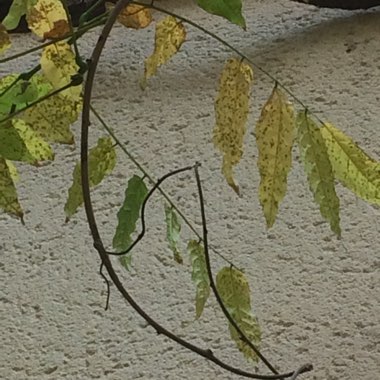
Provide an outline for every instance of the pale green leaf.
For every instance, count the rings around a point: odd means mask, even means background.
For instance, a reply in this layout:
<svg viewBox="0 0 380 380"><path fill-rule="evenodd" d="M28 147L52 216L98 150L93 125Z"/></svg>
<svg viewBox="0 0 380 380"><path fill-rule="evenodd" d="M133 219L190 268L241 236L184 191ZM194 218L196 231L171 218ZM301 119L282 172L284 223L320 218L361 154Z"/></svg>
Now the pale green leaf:
<svg viewBox="0 0 380 380"><path fill-rule="evenodd" d="M325 123L321 128L321 133L326 145L331 164L334 172L335 178L359 197L370 203L380 205L380 163L369 156L348 136L338 129L329 123Z"/></svg>
<svg viewBox="0 0 380 380"><path fill-rule="evenodd" d="M131 235L135 231L137 222L140 216L140 211L144 200L148 191L143 179L136 175L129 179L123 204L117 213L118 222L113 239L113 248L118 252L122 252L128 249L132 241Z"/></svg>
<svg viewBox="0 0 380 380"><path fill-rule="evenodd" d="M268 229L272 227L275 221L280 203L283 199L287 190L287 177L291 168L292 160L292 148L294 139L295 121L295 117L293 107L288 101L283 93L276 86L261 112L261 116L256 126L256 138L258 149L258 166L261 178L259 190L259 199L262 206Z"/></svg>
<svg viewBox="0 0 380 380"><path fill-rule="evenodd" d="M220 16L225 18L231 22L240 26L244 29L246 28L245 20L242 14L242 0L197 0L197 4L203 9L209 13Z"/></svg>
<svg viewBox="0 0 380 380"><path fill-rule="evenodd" d="M6 160L6 163L8 167L9 173L12 179L15 184L20 180L19 174L17 168L13 163L12 161L8 160Z"/></svg>
<svg viewBox="0 0 380 380"><path fill-rule="evenodd" d="M183 24L172 16L168 16L157 23L155 35L155 45L153 54L145 60L145 80L156 74L158 67L164 64L177 53L185 40L186 36L186 32Z"/></svg>
<svg viewBox="0 0 380 380"><path fill-rule="evenodd" d="M313 194L315 202L319 205L321 214L323 218L330 222L330 226L332 231L339 236L341 235L339 211L339 199L335 193L334 177L326 146L320 130L314 121L304 111L299 113L297 118L298 130L298 144L300 149L300 153L308 180L310 188Z"/></svg>
<svg viewBox="0 0 380 380"><path fill-rule="evenodd" d="M198 242L194 240L188 242L187 249L190 255L192 264L192 280L196 286L196 319L200 318L204 308L206 302L210 294L210 280L208 274L205 255L203 246Z"/></svg>
<svg viewBox="0 0 380 380"><path fill-rule="evenodd" d="M23 214L21 207L18 200L17 193L9 166L4 158L0 156L0 208L6 212L10 214L14 215L18 217L22 220Z"/></svg>
<svg viewBox="0 0 380 380"><path fill-rule="evenodd" d="M97 145L89 151L88 159L89 175L89 182L91 188L99 184L103 180L105 176L111 173L116 163L116 154L114 149L112 140L106 136L98 139ZM68 192L68 198L64 208L67 220L77 211L78 207L82 205L83 199L80 162L78 162L75 167L73 174L73 183Z"/></svg>
<svg viewBox="0 0 380 380"><path fill-rule="evenodd" d="M252 314L251 305L249 284L244 274L240 271L232 267L223 267L218 273L216 279L216 284L218 292L221 297L223 302L231 316L248 339L256 346L258 346L261 340L261 332L256 317ZM256 355L253 351L240 337L236 329L229 324L229 328L231 337L236 343L239 350L243 353L246 358L257 361L258 359Z"/></svg>
<svg viewBox="0 0 380 380"><path fill-rule="evenodd" d="M243 142L246 131L246 125L249 109L249 100L251 85L253 78L253 73L251 67L240 60L234 58L229 60L225 66L220 79L219 90L217 98L215 102L215 111L216 123L213 134L213 140L215 147L219 149L223 155L223 160L222 171L229 185L239 194L239 188L233 176L233 167L239 163L243 153Z"/></svg>
<svg viewBox="0 0 380 380"><path fill-rule="evenodd" d="M169 246L173 253L175 259L179 264L183 263L182 257L177 245L180 237L181 226L176 213L174 209L170 205L165 204L165 218L167 229L167 239L169 243Z"/></svg>
<svg viewBox="0 0 380 380"><path fill-rule="evenodd" d="M11 6L7 15L2 22L4 26L5 26L7 30L11 30L15 29L18 25L22 16L26 14L29 8L33 6L37 1L38 0L13 0Z"/></svg>

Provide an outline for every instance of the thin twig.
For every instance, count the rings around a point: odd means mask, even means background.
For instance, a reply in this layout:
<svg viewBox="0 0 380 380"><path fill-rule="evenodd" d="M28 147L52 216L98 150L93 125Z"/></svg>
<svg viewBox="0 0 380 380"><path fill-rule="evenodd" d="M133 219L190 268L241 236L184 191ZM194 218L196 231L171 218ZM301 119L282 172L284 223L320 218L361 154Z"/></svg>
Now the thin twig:
<svg viewBox="0 0 380 380"><path fill-rule="evenodd" d="M81 172L82 188L85 210L95 249L98 251L101 261L106 269L112 281L123 296L139 315L145 319L158 333L161 333L184 347L213 362L223 368L233 373L249 378L269 380L272 379L280 379L286 377L292 377L292 372L285 375L269 375L267 376L254 374L232 367L216 358L211 350L204 350L184 340L166 329L153 319L140 307L126 290L113 268L111 260L104 247L97 225L92 205L89 180L88 155L88 140L90 121L90 109L92 90L97 66L106 41L110 33L118 15L124 7L130 3L130 0L119 0L110 15L104 26L100 36L92 54L84 90L82 119L81 134Z"/></svg>

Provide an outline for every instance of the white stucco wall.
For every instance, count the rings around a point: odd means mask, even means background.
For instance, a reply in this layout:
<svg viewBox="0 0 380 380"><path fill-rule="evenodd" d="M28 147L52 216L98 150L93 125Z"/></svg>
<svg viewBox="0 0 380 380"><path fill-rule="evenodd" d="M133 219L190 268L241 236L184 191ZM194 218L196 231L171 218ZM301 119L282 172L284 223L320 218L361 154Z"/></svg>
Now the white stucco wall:
<svg viewBox="0 0 380 380"><path fill-rule="evenodd" d="M213 102L219 74L230 51L189 26L188 39L180 54L151 81L143 93L138 84L143 68L143 59L152 50L153 29L136 32L117 27L110 39L99 69L94 104L137 158L156 176L197 160L201 160L211 243L238 266L244 268L251 284L253 307L260 321L263 333L262 351L277 368L287 372L307 362L314 363L315 371L300 378L324 380L374 380L380 378L380 259L379 210L362 202L340 186L337 191L341 195L343 239L337 240L322 221L307 187L301 165L296 162L289 178L289 191L281 207L278 220L274 228L267 232L257 197L259 179L255 161L257 153L251 133L260 109L271 91L272 82L257 70L252 99L252 111L245 155L236 172L244 196L240 199L228 188L220 173L220 155L212 148ZM192 353L154 333L121 298L113 287L110 311L104 312L105 286L98 274L99 259L93 249L82 209L68 224L64 224L63 208L78 148L56 146L56 162L39 169L19 164L23 178L18 187L25 213L26 226L5 215L0 215L0 333L0 378L5 380L90 379L124 380L129 379L238 379ZM321 117L334 123L351 135L375 157L380 158L380 43L380 11L354 13L320 10L287 1L245 1L248 29L246 33L218 18L209 16L186 1L161 1L162 5L191 18L226 39L283 82ZM149 209L148 235L134 253L134 269L129 275L116 263L128 289L147 311L164 325L190 341L212 349L216 355L234 365L247 369L255 369L243 360L228 337L227 326L215 302L211 299L201 320L194 323L194 289L190 279L189 259L183 267L175 263L166 244L162 199L157 195ZM117 168L110 178L93 192L100 229L106 241L111 242L117 213L128 177L138 172L120 151ZM194 181L183 175L164 186L190 218L200 228L197 196ZM1 74L32 67L30 58L0 66ZM30 36L14 36L14 52L38 42ZM93 31L81 45L83 53L89 54L99 31ZM92 127L92 143L104 132L95 121ZM225 264L213 254L212 260L215 271ZM193 235L184 227L183 242ZM269 373L261 364L260 372Z"/></svg>

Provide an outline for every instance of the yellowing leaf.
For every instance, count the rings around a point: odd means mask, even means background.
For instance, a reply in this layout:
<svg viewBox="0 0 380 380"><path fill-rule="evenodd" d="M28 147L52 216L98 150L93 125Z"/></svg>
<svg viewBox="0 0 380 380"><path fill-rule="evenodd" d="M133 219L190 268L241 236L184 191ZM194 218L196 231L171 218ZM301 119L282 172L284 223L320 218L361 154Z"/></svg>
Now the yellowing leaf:
<svg viewBox="0 0 380 380"><path fill-rule="evenodd" d="M341 235L339 211L339 199L335 193L334 177L326 146L320 130L313 120L304 112L300 112L297 117L298 131L298 144L300 149L300 153L308 180L310 188L314 196L315 201L320 207L321 216L330 223L331 230L339 236Z"/></svg>
<svg viewBox="0 0 380 380"><path fill-rule="evenodd" d="M182 264L183 260L177 245L180 237L181 226L176 213L174 209L170 205L165 204L165 218L167 229L167 239L169 243L169 246L172 251L174 255L175 262Z"/></svg>
<svg viewBox="0 0 380 380"><path fill-rule="evenodd" d="M10 175L14 183L20 182L19 181L19 174L17 168L13 163L12 161L8 160L6 160L6 164L7 164Z"/></svg>
<svg viewBox="0 0 380 380"><path fill-rule="evenodd" d="M3 157L0 157L0 208L6 212L14 215L22 219L23 217L23 213L20 205L18 200L17 193L11 173L6 161Z"/></svg>
<svg viewBox="0 0 380 380"><path fill-rule="evenodd" d="M239 59L234 58L229 60L225 66L220 79L219 92L215 104L215 108L216 124L214 130L213 140L214 144L223 154L223 158L222 171L229 185L239 194L239 187L236 183L233 177L233 167L239 163L243 153L243 141L246 130L246 125L249 109L249 100L251 85L253 78L253 72L250 66L244 63Z"/></svg>
<svg viewBox="0 0 380 380"><path fill-rule="evenodd" d="M0 54L4 52L6 50L11 46L11 42L9 36L5 27L1 22L0 25Z"/></svg>
<svg viewBox="0 0 380 380"><path fill-rule="evenodd" d="M345 186L361 198L371 203L380 205L380 163L369 156L349 137L331 124L325 123L321 129L322 136L325 142L332 167L336 178Z"/></svg>
<svg viewBox="0 0 380 380"><path fill-rule="evenodd" d="M210 294L210 280L208 275L204 250L203 246L199 242L192 240L188 242L187 249L190 255L192 263L192 279L196 286L196 319L200 318L204 308L206 302Z"/></svg>
<svg viewBox="0 0 380 380"><path fill-rule="evenodd" d="M92 148L89 152L88 160L89 170L89 179L90 187L93 187L99 184L105 176L111 173L116 163L116 155L111 138L104 137L99 139L96 147ZM68 197L64 209L67 217L66 222L76 212L78 208L83 202L83 197L81 179L81 172L80 163L78 162L75 167L73 174L73 183L68 192Z"/></svg>
<svg viewBox="0 0 380 380"><path fill-rule="evenodd" d="M145 80L156 74L158 67L166 63L171 57L177 53L186 37L186 32L183 24L171 16L168 16L156 24L155 45L153 54L145 60Z"/></svg>
<svg viewBox="0 0 380 380"><path fill-rule="evenodd" d="M232 267L223 267L218 273L216 279L216 286L224 304L232 317L249 341L256 345L260 344L261 338L261 332L257 320L252 313L251 309L250 292L248 281L242 272ZM232 339L235 341L238 348L244 355L247 358L257 361L258 359L253 351L240 337L236 329L229 324L229 328Z"/></svg>
<svg viewBox="0 0 380 380"><path fill-rule="evenodd" d="M30 29L39 37L46 39L60 38L70 34L70 28L66 13L61 1L59 0L37 0L36 4L32 7L28 9L27 16L26 18Z"/></svg>
<svg viewBox="0 0 380 380"><path fill-rule="evenodd" d="M293 107L288 101L283 93L276 87L275 87L270 97L261 112L260 118L256 126L256 138L258 149L258 164L261 180L259 190L259 199L262 206L268 229L272 227L275 221L279 205L286 193L287 187L287 175L290 170L292 161L292 148L294 137L295 119Z"/></svg>
<svg viewBox="0 0 380 380"><path fill-rule="evenodd" d="M117 18L117 21L127 28L139 29L146 28L152 21L152 15L150 9L141 5L131 4L123 9L119 14ZM114 4L110 3L106 3L107 10L114 8Z"/></svg>
<svg viewBox="0 0 380 380"><path fill-rule="evenodd" d="M59 89L71 83L73 75L77 74L79 68L75 60L75 56L70 46L67 42L61 41L44 48L42 53L40 62L43 73L53 86L54 89ZM61 92L60 94L68 97L75 101L80 100L81 89L81 85L71 87Z"/></svg>

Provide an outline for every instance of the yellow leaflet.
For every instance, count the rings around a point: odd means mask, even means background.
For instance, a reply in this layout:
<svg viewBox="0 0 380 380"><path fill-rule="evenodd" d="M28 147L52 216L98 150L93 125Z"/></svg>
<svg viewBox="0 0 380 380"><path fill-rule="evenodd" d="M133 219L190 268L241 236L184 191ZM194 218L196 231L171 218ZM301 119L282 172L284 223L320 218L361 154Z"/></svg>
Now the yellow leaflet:
<svg viewBox="0 0 380 380"><path fill-rule="evenodd" d="M194 240L188 241L187 249L190 255L192 264L192 280L196 286L196 319L200 318L204 308L206 302L210 294L210 280L208 275L205 255L203 246L198 242Z"/></svg>
<svg viewBox="0 0 380 380"><path fill-rule="evenodd" d="M321 132L324 139L335 176L345 186L361 198L371 203L380 205L380 163L369 156L349 137L331 124L325 123L321 129Z"/></svg>
<svg viewBox="0 0 380 380"><path fill-rule="evenodd" d="M177 53L186 37L186 32L183 24L171 16L168 16L156 24L155 45L153 54L145 60L145 80L156 74L158 67L167 62L171 57Z"/></svg>
<svg viewBox="0 0 380 380"><path fill-rule="evenodd" d="M11 46L11 42L9 36L5 27L1 22L0 25L0 54L4 52L6 50Z"/></svg>
<svg viewBox="0 0 380 380"><path fill-rule="evenodd" d="M152 21L152 15L150 9L140 5L130 4L121 11L117 17L117 21L127 28L139 29L146 28ZM107 10L112 9L115 5L107 2L106 5Z"/></svg>
<svg viewBox="0 0 380 380"><path fill-rule="evenodd" d="M275 221L278 210L279 204L285 196L287 188L287 175L291 168L292 156L291 156L294 137L295 119L293 107L288 101L283 93L276 87L275 87L270 97L261 112L260 118L256 126L256 137L258 149L258 166L261 178L259 190L259 199L262 206L268 228L272 227Z"/></svg>
<svg viewBox="0 0 380 380"><path fill-rule="evenodd" d="M89 151L88 161L89 171L89 179L90 187L93 187L99 184L105 176L111 173L116 163L116 155L111 138L105 137L99 139L97 145ZM68 198L64 208L66 216L67 216L66 221L76 212L78 208L83 202L83 197L81 179L81 172L80 163L78 162L75 167L73 174L73 183L69 190Z"/></svg>
<svg viewBox="0 0 380 380"><path fill-rule="evenodd" d="M42 139L32 130L30 126L26 124L23 120L19 119L12 120L14 127L23 141L29 153L32 157L35 162L37 163L41 161L54 160L54 154L52 149L49 144Z"/></svg>
<svg viewBox="0 0 380 380"><path fill-rule="evenodd" d="M70 27L65 10L60 0L37 0L36 4L32 7L28 9L27 16L26 18L30 29L39 37L46 39L50 39L63 37L70 33Z"/></svg>
<svg viewBox="0 0 380 380"><path fill-rule="evenodd" d="M301 158L304 164L305 172L306 172L310 188L314 196L314 200L320 207L320 212L323 218L330 222L331 230L339 236L341 235L339 211L339 199L335 193L334 177L326 146L320 130L313 120L304 112L300 112L297 117L298 131L298 142Z"/></svg>
<svg viewBox="0 0 380 380"><path fill-rule="evenodd" d="M248 282L244 274L240 271L232 267L223 267L218 273L216 279L216 286L225 306L239 327L244 333L248 340L257 346L261 340L261 332L256 317L252 314L250 296L250 290ZM243 353L246 358L257 361L258 359L253 351L240 337L236 329L229 324L229 328L231 337L236 343L239 350Z"/></svg>
<svg viewBox="0 0 380 380"><path fill-rule="evenodd" d="M251 84L253 80L253 72L250 66L240 61L240 59L232 58L226 64L221 75L219 86L219 92L215 104L215 109L216 123L213 134L213 140L214 144L223 154L222 172L230 186L239 194L239 187L236 183L233 177L233 167L239 163L243 153L243 141L246 130L246 125L249 108L249 100Z"/></svg>
<svg viewBox="0 0 380 380"><path fill-rule="evenodd" d="M11 173L6 161L4 158L0 157L0 208L6 212L16 216L22 219L23 213L20 205L18 200L17 193Z"/></svg>
<svg viewBox="0 0 380 380"><path fill-rule="evenodd" d="M63 41L48 46L43 49L40 62L43 73L53 86L54 89L59 89L71 83L72 77L73 75L77 74L79 68L75 61L75 56L69 44ZM80 101L81 87L80 85L71 87L61 92L60 94L68 97L75 101Z"/></svg>
<svg viewBox="0 0 380 380"><path fill-rule="evenodd" d="M8 160L6 160L6 163L8 167L9 173L14 183L20 182L19 181L19 174L17 168L13 163L12 161Z"/></svg>

